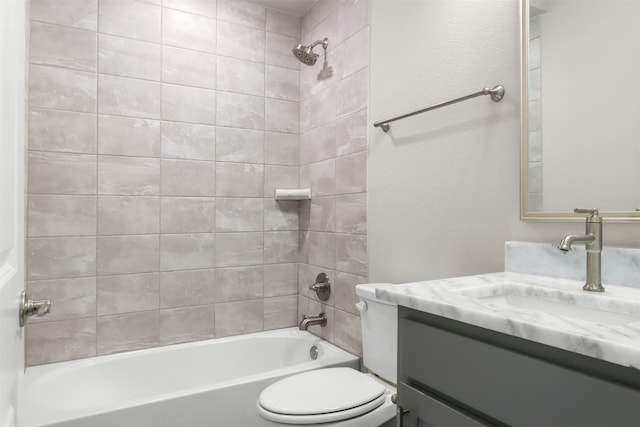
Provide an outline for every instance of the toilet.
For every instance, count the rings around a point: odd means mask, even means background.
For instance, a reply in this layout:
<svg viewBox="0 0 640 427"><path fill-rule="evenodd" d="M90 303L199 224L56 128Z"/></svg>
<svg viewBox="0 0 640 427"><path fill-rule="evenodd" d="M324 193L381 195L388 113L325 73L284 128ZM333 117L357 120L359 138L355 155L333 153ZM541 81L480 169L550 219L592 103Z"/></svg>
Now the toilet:
<svg viewBox="0 0 640 427"><path fill-rule="evenodd" d="M337 427L369 427L380 426L394 419L396 412L396 405L391 402L391 396L396 393L395 385L397 378L397 305L376 299L375 289L386 284L364 284L356 286L356 293L360 300L356 305L361 315L363 350L363 363L370 373L365 374L351 368L343 367L326 368L302 373L285 378L271 385L262 391L256 404L259 415L274 425L319 425Z"/></svg>

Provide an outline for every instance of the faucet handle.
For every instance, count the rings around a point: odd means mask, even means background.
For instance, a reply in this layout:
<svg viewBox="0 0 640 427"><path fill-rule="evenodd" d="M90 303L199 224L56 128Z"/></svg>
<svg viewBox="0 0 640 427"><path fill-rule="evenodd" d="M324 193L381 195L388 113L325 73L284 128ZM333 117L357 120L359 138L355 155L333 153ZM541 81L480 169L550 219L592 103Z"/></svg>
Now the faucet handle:
<svg viewBox="0 0 640 427"><path fill-rule="evenodd" d="M589 214L589 217L587 218L587 222L601 222L601 218L599 216L599 210L596 208L575 208L573 213L584 214Z"/></svg>

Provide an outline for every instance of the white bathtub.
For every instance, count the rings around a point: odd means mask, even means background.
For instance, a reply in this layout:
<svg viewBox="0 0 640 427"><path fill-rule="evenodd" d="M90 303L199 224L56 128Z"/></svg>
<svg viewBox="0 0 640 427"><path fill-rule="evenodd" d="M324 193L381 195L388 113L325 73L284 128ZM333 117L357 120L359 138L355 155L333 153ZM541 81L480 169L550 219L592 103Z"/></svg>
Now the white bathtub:
<svg viewBox="0 0 640 427"><path fill-rule="evenodd" d="M67 427L205 427L249 427L264 424L255 411L255 403L261 391L270 384L293 373L331 366L360 367L358 358L306 332L290 328L233 337L203 341L28 368L25 375L24 397L20 421L22 427L48 426ZM320 351L316 360L312 360L309 353L314 344Z"/></svg>

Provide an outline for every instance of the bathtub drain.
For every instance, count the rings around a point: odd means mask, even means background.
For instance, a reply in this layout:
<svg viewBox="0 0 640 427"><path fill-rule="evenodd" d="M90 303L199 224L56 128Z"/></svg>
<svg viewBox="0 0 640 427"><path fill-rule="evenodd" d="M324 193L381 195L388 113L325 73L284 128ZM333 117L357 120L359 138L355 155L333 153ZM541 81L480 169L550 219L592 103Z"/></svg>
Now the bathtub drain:
<svg viewBox="0 0 640 427"><path fill-rule="evenodd" d="M318 356L319 351L317 345L316 347L315 345L311 347L309 353L312 360L316 360Z"/></svg>

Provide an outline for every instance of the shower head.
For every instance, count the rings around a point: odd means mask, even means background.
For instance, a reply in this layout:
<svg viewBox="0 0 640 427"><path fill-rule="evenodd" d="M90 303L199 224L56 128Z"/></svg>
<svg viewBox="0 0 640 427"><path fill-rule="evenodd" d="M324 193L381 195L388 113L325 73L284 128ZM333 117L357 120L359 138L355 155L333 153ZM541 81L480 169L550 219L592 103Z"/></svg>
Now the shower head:
<svg viewBox="0 0 640 427"><path fill-rule="evenodd" d="M295 46L292 50L295 57L301 62L306 65L313 66L316 62L319 56L319 55L313 52L313 48L318 44L322 44L323 48L326 50L328 43L328 38L324 38L323 40L319 40L315 42L310 45L305 45L299 44Z"/></svg>

